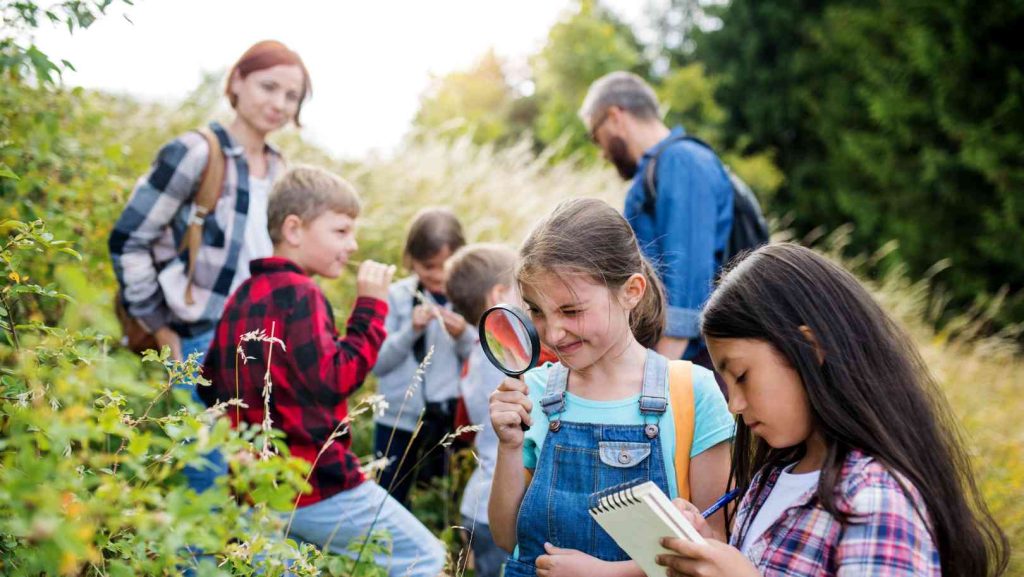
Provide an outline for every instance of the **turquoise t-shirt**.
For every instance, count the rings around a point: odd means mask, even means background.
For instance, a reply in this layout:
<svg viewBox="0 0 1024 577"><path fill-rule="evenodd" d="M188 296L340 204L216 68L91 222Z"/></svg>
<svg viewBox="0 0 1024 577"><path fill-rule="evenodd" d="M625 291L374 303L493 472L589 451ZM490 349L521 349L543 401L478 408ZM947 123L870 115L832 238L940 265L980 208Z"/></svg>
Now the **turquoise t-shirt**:
<svg viewBox="0 0 1024 577"><path fill-rule="evenodd" d="M721 442L732 439L735 433L735 422L728 410L726 402L712 373L703 367L693 365L692 379L693 383L695 408L695 429L691 452L691 459ZM646 424L639 408L639 394L613 401L595 401L582 398L567 391L565 407L559 418L566 422L607 424L612 425L635 425ZM533 406L531 414L533 425L525 434L523 449L524 466L531 470L536 467L548 429L549 420L543 411L540 402L545 392L550 362L526 373L525 380ZM675 453L675 427L671 402L659 423L665 469L672 499L678 496L674 461Z"/></svg>

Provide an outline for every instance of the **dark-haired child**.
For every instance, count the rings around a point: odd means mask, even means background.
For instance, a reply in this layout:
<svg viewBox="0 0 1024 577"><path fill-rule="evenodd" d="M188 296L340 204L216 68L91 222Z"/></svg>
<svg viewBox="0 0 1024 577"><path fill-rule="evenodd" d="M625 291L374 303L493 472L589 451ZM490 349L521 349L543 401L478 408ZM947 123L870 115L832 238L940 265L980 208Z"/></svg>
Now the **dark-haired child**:
<svg viewBox="0 0 1024 577"><path fill-rule="evenodd" d="M444 291L444 264L452 254L465 244L462 225L449 209L434 207L421 210L414 218L407 236L404 252L405 265L414 274L392 284L388 292L387 336L373 371L378 378L378 389L388 402L388 408L375 419L375 448L377 455L387 457L390 463L381 472L380 482L399 502L408 505L410 488L413 482L427 483L448 473L448 451L436 446L454 427L462 366L476 342L476 331L458 314L452 311ZM413 435L422 412L424 418L417 433Z"/></svg>
<svg viewBox="0 0 1024 577"><path fill-rule="evenodd" d="M756 250L726 274L704 309L701 328L716 367L728 386L730 411L739 416L730 483L747 490L733 517L728 544L702 521L695 506L683 502L684 512L709 540L707 546L670 539L664 544L677 554L660 557L670 576L887 576L982 577L1001 574L1007 565L1006 539L992 520L974 482L968 458L951 424L947 405L909 337L888 316L853 275L808 248L779 243Z"/></svg>

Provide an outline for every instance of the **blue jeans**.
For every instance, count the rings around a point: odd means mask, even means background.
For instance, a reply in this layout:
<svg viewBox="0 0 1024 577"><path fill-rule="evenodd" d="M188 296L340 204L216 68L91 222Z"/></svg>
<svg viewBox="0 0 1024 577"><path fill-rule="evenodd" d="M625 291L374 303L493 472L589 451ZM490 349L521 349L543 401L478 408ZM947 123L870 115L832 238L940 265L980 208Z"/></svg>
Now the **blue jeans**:
<svg viewBox="0 0 1024 577"><path fill-rule="evenodd" d="M217 478L227 474L227 466L222 453L216 449L203 455L207 463L198 466L186 465L183 472L187 480L188 486L198 493L202 493L213 486ZM181 337L182 358L186 358L194 352L201 352L204 356L214 335L214 330L191 337ZM195 384L190 383L179 385L179 387L191 390L193 399L201 406L206 406L200 398Z"/></svg>
<svg viewBox="0 0 1024 577"><path fill-rule="evenodd" d="M374 531L386 530L391 536L391 555L376 553L372 561L387 569L390 577L436 577L443 569L446 552L439 540L410 513L376 483L368 480L354 488L334 495L324 500L296 510L289 535L331 552L355 558L372 523ZM364 552L361 563L370 563L370 555Z"/></svg>

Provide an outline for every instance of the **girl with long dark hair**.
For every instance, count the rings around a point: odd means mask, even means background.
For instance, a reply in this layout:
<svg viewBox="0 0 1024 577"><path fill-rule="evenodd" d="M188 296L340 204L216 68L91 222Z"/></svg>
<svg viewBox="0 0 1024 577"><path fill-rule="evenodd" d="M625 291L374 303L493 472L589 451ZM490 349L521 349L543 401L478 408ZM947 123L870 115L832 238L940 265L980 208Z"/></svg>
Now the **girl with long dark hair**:
<svg viewBox="0 0 1024 577"><path fill-rule="evenodd" d="M668 539L664 543L674 554L659 557L671 576L912 575L979 577L1003 573L1007 563L1007 540L992 520L975 484L969 460L945 400L908 336L881 308L852 274L811 250L790 244L775 244L755 251L725 275L703 311L702 330L715 365L728 385L730 410L738 416L730 481L747 492L731 518L730 544L711 539L708 546ZM686 502L684 512L707 537L716 536Z"/></svg>

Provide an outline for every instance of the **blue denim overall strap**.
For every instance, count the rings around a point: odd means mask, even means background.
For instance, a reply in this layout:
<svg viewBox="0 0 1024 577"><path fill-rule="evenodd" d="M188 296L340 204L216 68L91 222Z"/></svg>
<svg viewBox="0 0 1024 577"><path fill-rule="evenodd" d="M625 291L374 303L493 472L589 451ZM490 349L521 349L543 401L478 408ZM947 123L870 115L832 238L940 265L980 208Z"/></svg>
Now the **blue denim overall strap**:
<svg viewBox="0 0 1024 577"><path fill-rule="evenodd" d="M658 437L659 429L657 422L667 409L667 359L648 348L643 381L639 406L645 420L645 432L650 439ZM558 415L564 410L569 370L564 364L557 363L549 369L545 392L541 400L542 411L549 417L549 427L551 431L557 431L561 424Z"/></svg>
<svg viewBox="0 0 1024 577"><path fill-rule="evenodd" d="M660 437L657 433L657 421L668 407L667 360L650 350L647 358L639 407L647 425L611 425L563 421L557 418L564 409L568 370L558 363L551 368L542 406L552 424L545 438L533 478L521 504L517 522L518 559L508 558L505 577L534 577L536 558L544 553L543 544L548 541L558 547L574 549L607 561L627 560L628 556L589 515L589 495L615 485L636 480L652 480L667 494L669 489ZM654 436L650 434L650 426L654 424Z"/></svg>

